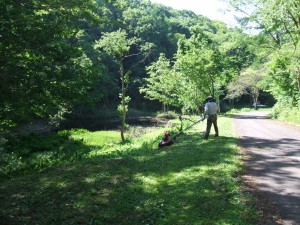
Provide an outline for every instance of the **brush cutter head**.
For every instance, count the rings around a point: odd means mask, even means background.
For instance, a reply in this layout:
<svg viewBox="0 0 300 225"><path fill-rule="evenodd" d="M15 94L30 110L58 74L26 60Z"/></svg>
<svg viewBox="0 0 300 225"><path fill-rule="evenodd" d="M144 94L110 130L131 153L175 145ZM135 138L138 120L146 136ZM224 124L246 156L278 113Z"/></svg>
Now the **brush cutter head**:
<svg viewBox="0 0 300 225"><path fill-rule="evenodd" d="M164 134L165 137L169 137L170 136L170 132L166 131Z"/></svg>
<svg viewBox="0 0 300 225"><path fill-rule="evenodd" d="M162 147L172 145L174 143L174 139L170 138L172 139L169 139L170 135L171 135L170 132L167 131L165 132L164 133L162 140L159 142L158 147Z"/></svg>

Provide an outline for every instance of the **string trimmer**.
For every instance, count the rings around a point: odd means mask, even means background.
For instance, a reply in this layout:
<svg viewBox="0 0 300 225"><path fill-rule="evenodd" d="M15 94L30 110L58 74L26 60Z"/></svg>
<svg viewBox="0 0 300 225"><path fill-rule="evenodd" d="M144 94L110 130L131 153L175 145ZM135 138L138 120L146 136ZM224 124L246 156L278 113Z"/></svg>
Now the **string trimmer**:
<svg viewBox="0 0 300 225"><path fill-rule="evenodd" d="M164 134L162 140L159 142L158 147L162 147L172 145L176 139L178 135L182 134L185 131L189 129L193 126L203 120L200 119L184 129L183 128L182 121L183 119L180 115L179 118L181 122L181 126L178 133L177 133L171 137L170 137L171 135L169 131L164 132Z"/></svg>

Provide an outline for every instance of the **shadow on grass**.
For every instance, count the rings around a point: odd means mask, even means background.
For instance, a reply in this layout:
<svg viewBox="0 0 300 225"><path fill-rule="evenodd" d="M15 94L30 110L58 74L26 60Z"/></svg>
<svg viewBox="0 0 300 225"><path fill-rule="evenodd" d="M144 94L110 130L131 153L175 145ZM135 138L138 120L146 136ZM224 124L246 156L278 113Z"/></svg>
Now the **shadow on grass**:
<svg viewBox="0 0 300 225"><path fill-rule="evenodd" d="M141 149L133 155L105 158L99 157L74 163L65 164L36 175L32 175L1 183L0 190L1 203L0 208L0 221L4 224L119 224L125 225L144 224L253 224L254 217L251 210L246 207L246 202L241 201L237 183L233 175L239 168L235 161L235 139L225 137L213 138L206 141L201 140L203 135L193 134L180 135L175 144L171 146L153 150L145 150Z"/></svg>

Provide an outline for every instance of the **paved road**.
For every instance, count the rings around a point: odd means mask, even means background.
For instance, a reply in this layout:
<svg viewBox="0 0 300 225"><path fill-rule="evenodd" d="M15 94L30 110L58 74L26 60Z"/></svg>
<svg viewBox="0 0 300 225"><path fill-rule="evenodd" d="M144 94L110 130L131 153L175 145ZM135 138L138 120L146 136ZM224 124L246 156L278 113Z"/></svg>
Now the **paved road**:
<svg viewBox="0 0 300 225"><path fill-rule="evenodd" d="M300 225L300 127L285 124L281 122L268 119L266 119L267 112L259 111L244 113L235 116L234 121L234 126L236 133L239 138L240 144L250 157L246 158L245 162L247 169L247 175L253 179L257 186L261 195L270 200L269 202L275 202L275 206L281 216L281 223L287 225ZM278 224L274 220L265 224Z"/></svg>

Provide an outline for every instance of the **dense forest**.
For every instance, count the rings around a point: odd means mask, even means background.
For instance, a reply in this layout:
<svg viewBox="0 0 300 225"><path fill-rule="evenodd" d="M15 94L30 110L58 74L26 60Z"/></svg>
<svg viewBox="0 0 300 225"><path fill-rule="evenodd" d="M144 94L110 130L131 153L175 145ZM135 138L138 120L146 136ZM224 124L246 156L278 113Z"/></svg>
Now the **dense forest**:
<svg viewBox="0 0 300 225"><path fill-rule="evenodd" d="M184 113L199 113L205 98L210 94L218 100L222 111L237 103L250 105L260 103L271 106L277 101L274 112L275 116L287 109L293 108L299 111L300 101L299 32L300 16L296 0L283 1L259 0L252 1L240 0L227 1L237 10L245 13L239 20L242 28L228 28L225 24L185 10L177 10L145 0L112 0L26 1L4 0L0 4L0 53L1 98L0 113L1 133L5 133L13 128L41 119L54 126L60 126L63 120L86 117L98 118L119 115L124 123L129 110L152 111L172 109ZM243 30L254 25L255 35ZM108 115L102 112L109 108Z"/></svg>

